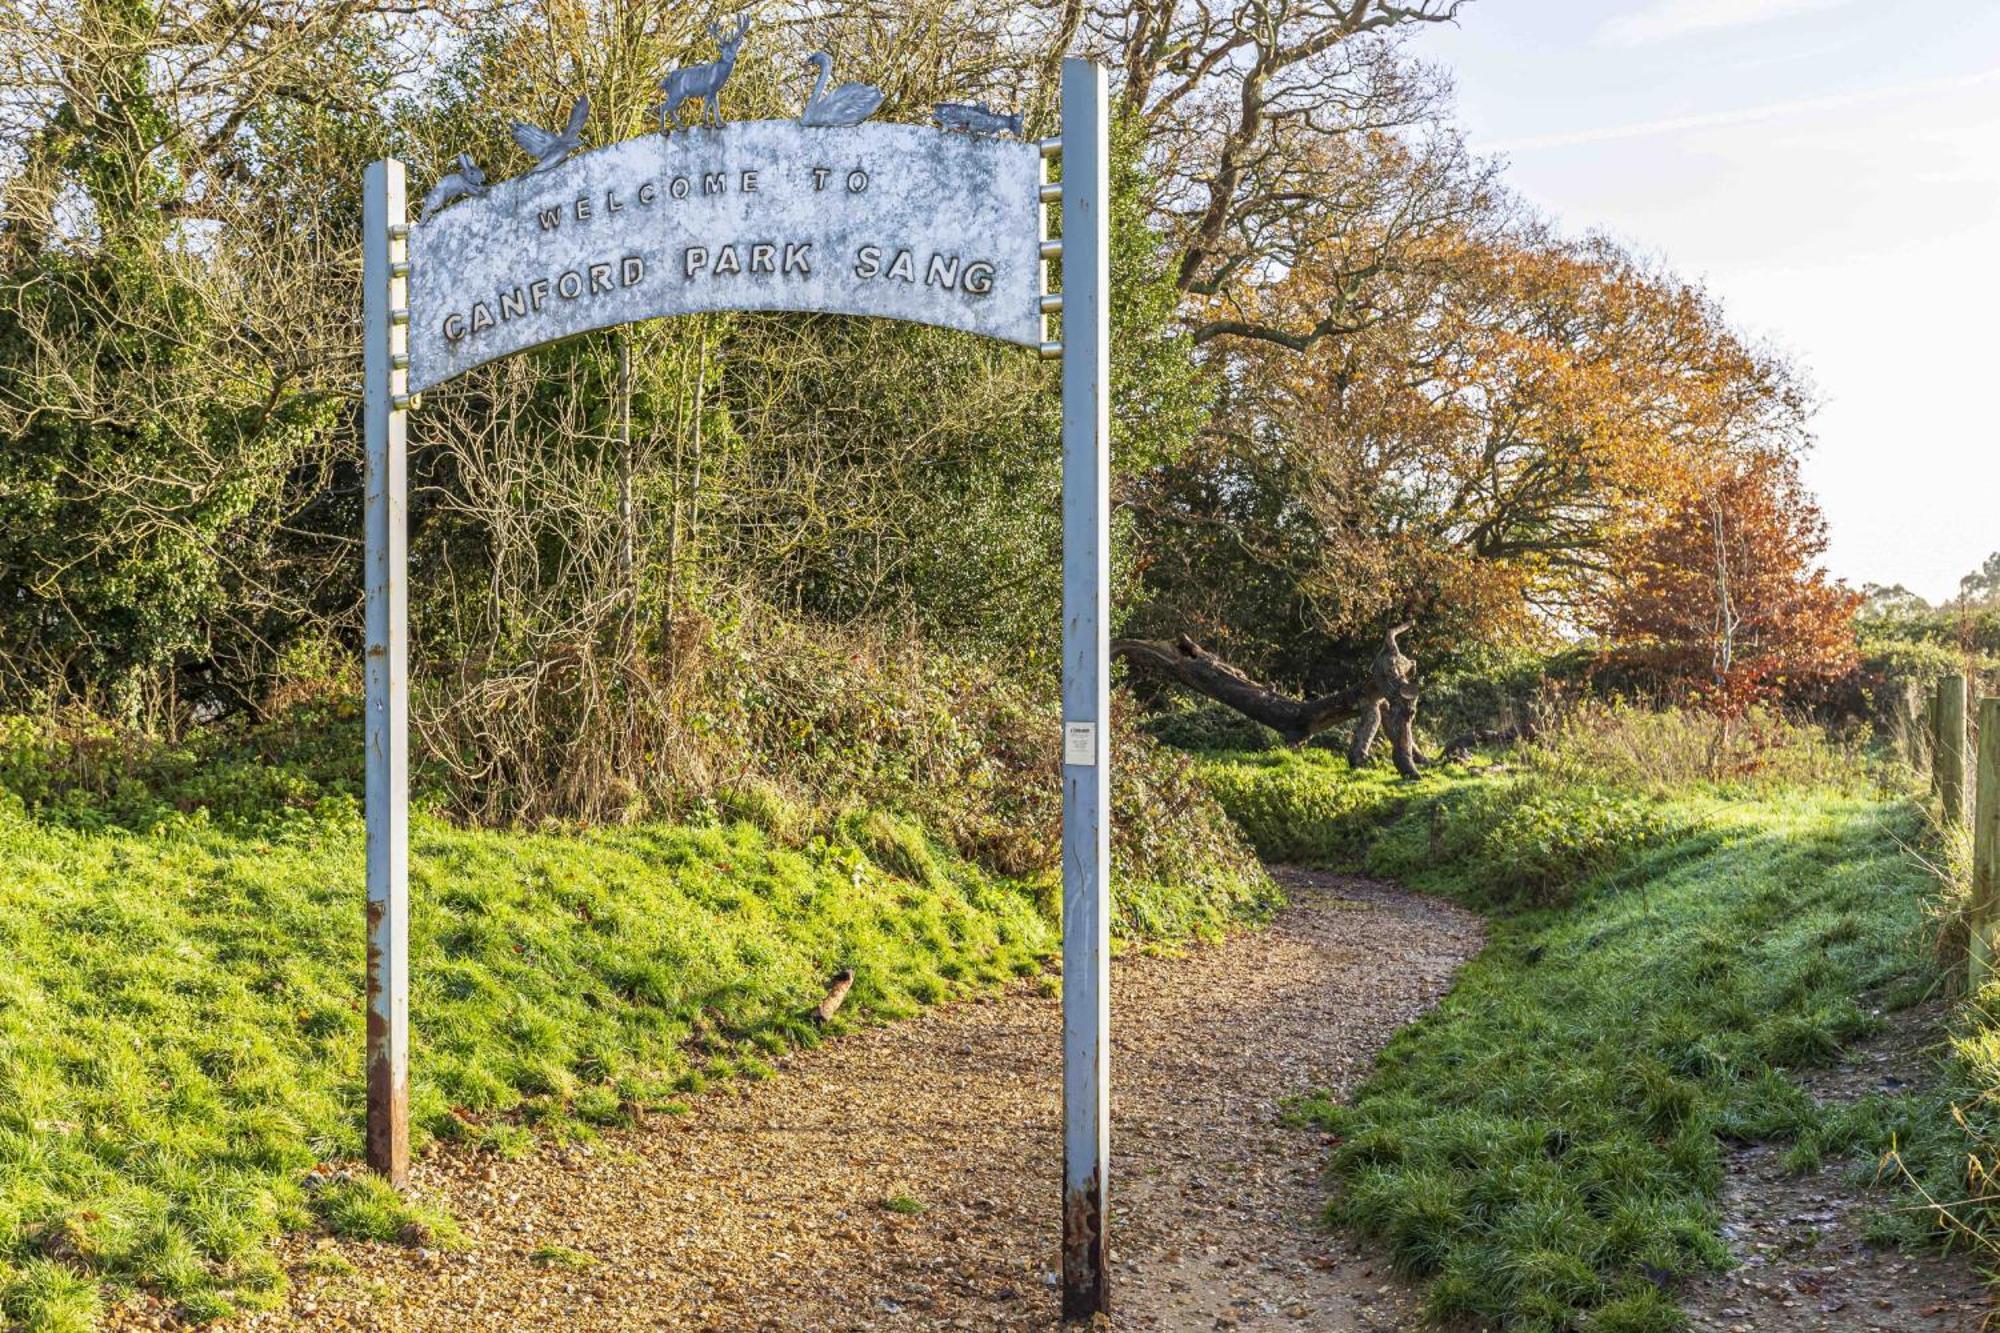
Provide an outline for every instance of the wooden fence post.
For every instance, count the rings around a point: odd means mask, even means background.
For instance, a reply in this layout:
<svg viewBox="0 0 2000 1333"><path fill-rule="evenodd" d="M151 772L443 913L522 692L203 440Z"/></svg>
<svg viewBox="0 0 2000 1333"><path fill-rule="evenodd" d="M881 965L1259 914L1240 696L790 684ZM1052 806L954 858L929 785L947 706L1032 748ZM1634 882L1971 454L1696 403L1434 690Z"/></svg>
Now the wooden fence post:
<svg viewBox="0 0 2000 1333"><path fill-rule="evenodd" d="M1975 796L1973 876L1968 914L1969 933L1968 990L1975 994L1992 976L1995 942L1996 909L2000 909L2000 698L1982 698L1978 714L1978 749Z"/></svg>
<svg viewBox="0 0 2000 1333"><path fill-rule="evenodd" d="M1937 790L1947 826L1965 821L1967 814L1965 795L1966 759L1967 682L1963 675L1949 675L1940 679L1937 690L1936 729L1933 746Z"/></svg>
<svg viewBox="0 0 2000 1333"><path fill-rule="evenodd" d="M1941 770L1937 755L1938 723L1938 688L1936 682L1924 697L1923 730L1930 790L1935 795L1938 791L1941 778Z"/></svg>
<svg viewBox="0 0 2000 1333"><path fill-rule="evenodd" d="M1922 777L1930 769L1928 743L1927 708L1920 683L1906 679L1901 685L1897 707L1898 724L1902 732L1900 738L1906 761L1914 773Z"/></svg>

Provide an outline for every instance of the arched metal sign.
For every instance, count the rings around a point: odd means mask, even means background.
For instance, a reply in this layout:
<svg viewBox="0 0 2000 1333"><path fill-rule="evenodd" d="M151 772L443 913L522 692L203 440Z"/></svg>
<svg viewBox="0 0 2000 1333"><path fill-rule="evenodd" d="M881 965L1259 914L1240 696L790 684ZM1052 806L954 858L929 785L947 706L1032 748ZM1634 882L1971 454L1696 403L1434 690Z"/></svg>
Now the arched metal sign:
<svg viewBox="0 0 2000 1333"><path fill-rule="evenodd" d="M1065 1317L1088 1317L1108 1309L1105 1257L1109 1004L1108 622L1109 159L1106 75L1093 63L1068 59L1062 68L1062 135L1034 144L997 136L1012 123L979 107L939 107L940 128L865 123L880 95L854 83L824 93L829 61L799 122L764 121L665 131L573 156L588 110L580 98L562 132L516 125L515 138L538 162L527 175L491 186L468 156L430 192L421 223L409 224L403 165L384 159L366 171L364 242L367 629L368 1155L370 1166L401 1185L408 1169L408 755L405 420L419 393L498 357L592 330L665 315L746 310L840 313L917 321L1031 347L1062 361L1064 481L1063 758L1064 1192L1062 1262ZM716 32L724 58L668 76L663 123L679 102L699 102L719 122L715 100L748 25ZM1063 238L1047 240L1043 205L1061 199ZM1048 293L1047 262L1060 261L1061 294ZM1044 338L1044 316L1060 313L1061 341ZM1062 159L1061 186L1045 184L1045 162Z"/></svg>
<svg viewBox="0 0 2000 1333"><path fill-rule="evenodd" d="M1042 340L1042 267L1036 228L1040 157L1036 145L891 123L808 130L792 122L758 121L629 140L573 158L549 172L510 180L413 228L408 243L414 281L410 294L410 387L417 392L491 359L576 333L659 316L730 310L806 311L880 316L937 325L1036 347Z"/></svg>

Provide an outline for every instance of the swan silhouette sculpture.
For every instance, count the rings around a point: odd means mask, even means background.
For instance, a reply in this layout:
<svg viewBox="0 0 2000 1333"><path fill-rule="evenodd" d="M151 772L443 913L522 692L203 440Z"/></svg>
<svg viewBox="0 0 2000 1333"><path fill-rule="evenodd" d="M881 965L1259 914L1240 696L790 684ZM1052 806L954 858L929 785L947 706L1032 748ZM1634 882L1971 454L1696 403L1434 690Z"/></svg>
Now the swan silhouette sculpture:
<svg viewBox="0 0 2000 1333"><path fill-rule="evenodd" d="M871 85L850 82L826 91L832 72L832 57L827 52L818 52L807 58L819 71L817 82L799 117L799 124L810 127L840 127L858 125L872 115L883 102L883 93Z"/></svg>

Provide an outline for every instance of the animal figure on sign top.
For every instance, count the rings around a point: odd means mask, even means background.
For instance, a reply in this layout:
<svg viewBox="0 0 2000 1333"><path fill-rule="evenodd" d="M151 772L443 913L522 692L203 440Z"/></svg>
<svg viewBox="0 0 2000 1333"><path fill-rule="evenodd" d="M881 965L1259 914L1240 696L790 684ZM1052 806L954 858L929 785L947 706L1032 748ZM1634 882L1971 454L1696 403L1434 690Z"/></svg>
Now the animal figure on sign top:
<svg viewBox="0 0 2000 1333"><path fill-rule="evenodd" d="M731 32L726 36L719 23L711 22L707 29L719 45L720 55L716 61L671 71L656 84L664 97L660 107L660 133L667 134L677 124L676 111L683 102L694 98L704 104L703 124L710 118L718 128L724 123L719 110L719 93L733 71L739 49L751 26L751 18L745 16L737 19Z"/></svg>
<svg viewBox="0 0 2000 1333"><path fill-rule="evenodd" d="M582 129L588 113L588 96L580 96L574 103L565 129L558 133L520 122L513 122L511 129L514 140L522 150L538 160L526 174L531 175L549 170L561 163L579 146Z"/></svg>
<svg viewBox="0 0 2000 1333"><path fill-rule="evenodd" d="M477 165L469 153L461 153L456 160L456 169L440 179L425 196L420 207L420 221L426 221L443 207L461 197L478 197L483 195L487 188L485 173Z"/></svg>
<svg viewBox="0 0 2000 1333"><path fill-rule="evenodd" d="M941 103L934 108L934 119L945 130L980 135L994 135L1009 133L1020 136L1024 130L1022 113L1003 114L992 111L985 103L975 104Z"/></svg>
<svg viewBox="0 0 2000 1333"><path fill-rule="evenodd" d="M807 62L818 67L818 79L800 114L799 124L810 127L837 127L858 125L874 113L883 101L882 91L870 85L854 82L846 83L827 91L826 86L831 77L833 61L831 55L823 51L809 56Z"/></svg>

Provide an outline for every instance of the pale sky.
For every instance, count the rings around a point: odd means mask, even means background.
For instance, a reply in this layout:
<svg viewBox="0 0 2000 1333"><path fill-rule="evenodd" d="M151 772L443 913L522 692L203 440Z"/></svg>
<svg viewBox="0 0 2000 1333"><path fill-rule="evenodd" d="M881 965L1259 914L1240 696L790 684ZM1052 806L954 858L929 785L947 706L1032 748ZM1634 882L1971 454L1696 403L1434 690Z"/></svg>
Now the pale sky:
<svg viewBox="0 0 2000 1333"><path fill-rule="evenodd" d="M1830 568L1851 582L1902 583L1933 601L1956 593L1958 579L2000 546L2000 429L1988 393L2000 355L2000 0L1473 0L1457 27L1423 32L1417 52L1451 69L1459 85L1460 115L1475 148L1506 157L1513 187L1575 232L1597 227L1709 287L1741 330L1784 349L1818 390L1817 447L1806 468L1831 523Z"/></svg>

